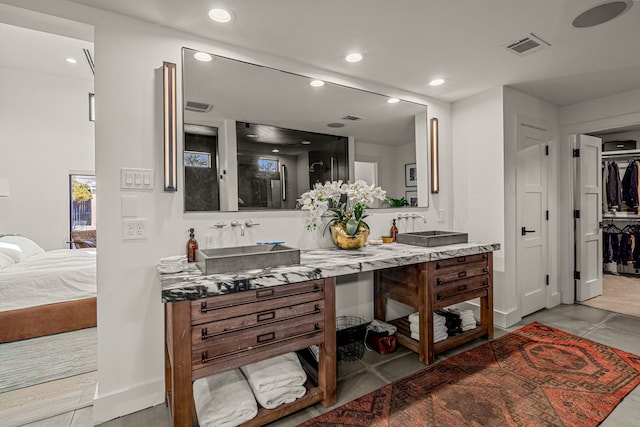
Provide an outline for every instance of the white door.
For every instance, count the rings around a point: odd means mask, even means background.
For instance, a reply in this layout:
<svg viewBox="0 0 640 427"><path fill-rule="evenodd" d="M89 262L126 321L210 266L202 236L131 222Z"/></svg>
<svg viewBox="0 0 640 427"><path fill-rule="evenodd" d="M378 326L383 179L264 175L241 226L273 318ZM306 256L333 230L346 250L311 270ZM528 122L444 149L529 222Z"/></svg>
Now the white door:
<svg viewBox="0 0 640 427"><path fill-rule="evenodd" d="M546 307L546 289L548 281L547 238L547 182L548 132L545 123L528 119L518 118L518 143L516 179L517 219L517 242L516 246L517 256L517 281L520 297L521 317Z"/></svg>
<svg viewBox="0 0 640 427"><path fill-rule="evenodd" d="M574 149L579 149L579 155L575 159L575 171L576 183L574 192L575 196L574 204L575 234L576 297L576 301L584 301L602 294L602 239L599 225L602 217L601 206L602 183L601 160L601 139L585 135L572 135Z"/></svg>

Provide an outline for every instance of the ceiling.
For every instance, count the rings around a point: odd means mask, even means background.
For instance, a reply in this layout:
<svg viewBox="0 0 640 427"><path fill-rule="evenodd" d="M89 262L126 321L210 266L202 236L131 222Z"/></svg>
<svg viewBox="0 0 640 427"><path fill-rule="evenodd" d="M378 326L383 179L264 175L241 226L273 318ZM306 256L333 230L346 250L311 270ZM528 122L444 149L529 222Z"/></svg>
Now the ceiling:
<svg viewBox="0 0 640 427"><path fill-rule="evenodd" d="M491 88L508 85L558 105L566 105L611 94L640 88L640 5L638 1L624 14L602 25L581 29L572 28L571 22L579 14L602 0L359 0L325 0L321 1L279 0L262 1L250 0L192 0L185 2L170 0L71 0L79 3L134 17L208 38L294 60L322 69L447 101L455 101ZM506 50L505 46L531 34L535 34L552 45L533 53L520 57ZM236 16L231 24L216 24L208 19L207 12L213 6L229 8ZM348 63L342 58L353 49L363 52L366 58L360 63ZM438 88L427 84L433 77L445 77L448 82Z"/></svg>
<svg viewBox="0 0 640 427"><path fill-rule="evenodd" d="M93 56L93 43L72 38L6 24L0 23L0 66L25 71L30 71L89 81L93 81L93 74L85 56L83 49L88 49ZM78 63L72 64L67 62L65 58L74 58Z"/></svg>

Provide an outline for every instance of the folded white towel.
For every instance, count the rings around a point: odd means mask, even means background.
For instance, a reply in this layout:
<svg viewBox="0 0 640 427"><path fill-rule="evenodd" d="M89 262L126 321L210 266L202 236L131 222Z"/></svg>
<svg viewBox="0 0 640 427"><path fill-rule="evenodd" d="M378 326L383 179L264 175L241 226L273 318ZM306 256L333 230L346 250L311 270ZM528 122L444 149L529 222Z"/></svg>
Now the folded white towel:
<svg viewBox="0 0 640 427"><path fill-rule="evenodd" d="M258 412L258 407L249 385L239 369L236 369L196 380L193 384L194 401L199 424L202 427L211 427L216 426L233 427L255 418Z"/></svg>
<svg viewBox="0 0 640 427"><path fill-rule="evenodd" d="M283 404L293 402L297 399L305 395L307 389L303 386L286 386L272 389L267 391L259 392L254 389L253 390L255 397L261 406L267 409L274 409Z"/></svg>
<svg viewBox="0 0 640 427"><path fill-rule="evenodd" d="M297 386L303 386L307 379L306 373L302 367L296 353L291 352L285 354L241 367L241 369L248 381L254 393L259 392L259 393L275 389L280 387Z"/></svg>
<svg viewBox="0 0 640 427"><path fill-rule="evenodd" d="M434 343L441 341L442 341L448 338L448 335L445 333L441 335L434 335ZM411 334L411 338L415 340L419 341L419 334L417 333L412 332Z"/></svg>
<svg viewBox="0 0 640 427"><path fill-rule="evenodd" d="M434 326L434 335L442 334L446 334L447 330L446 326L442 325L443 326ZM411 333L414 333L419 334L420 329L418 324L415 324L411 323L410 325L410 329Z"/></svg>
<svg viewBox="0 0 640 427"><path fill-rule="evenodd" d="M442 316L435 313L433 315L433 321L434 325L438 325L440 324L444 325L446 322L446 317ZM409 315L408 319L411 324L418 324L419 322L419 312L416 312Z"/></svg>

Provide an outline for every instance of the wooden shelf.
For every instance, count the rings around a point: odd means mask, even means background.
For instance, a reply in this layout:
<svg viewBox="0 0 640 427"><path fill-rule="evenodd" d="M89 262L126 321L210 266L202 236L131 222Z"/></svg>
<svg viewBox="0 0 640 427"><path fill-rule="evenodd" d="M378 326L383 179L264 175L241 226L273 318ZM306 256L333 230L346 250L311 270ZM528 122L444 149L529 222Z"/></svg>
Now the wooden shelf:
<svg viewBox="0 0 640 427"><path fill-rule="evenodd" d="M479 324L475 329L465 331L457 335L451 336L445 340L434 343L434 353L438 354L460 345L464 343L487 335L489 329ZM419 341L411 338L410 323L407 317L396 319L387 322L394 325L398 328L396 333L397 339L400 344L416 352L419 352Z"/></svg>
<svg viewBox="0 0 640 427"><path fill-rule="evenodd" d="M308 382L304 386L308 388L306 394L302 397L289 404L285 404L277 408L271 410L259 407L258 416L240 425L243 427L254 427L261 426L298 411L323 400L324 396L324 390L319 387L315 387Z"/></svg>

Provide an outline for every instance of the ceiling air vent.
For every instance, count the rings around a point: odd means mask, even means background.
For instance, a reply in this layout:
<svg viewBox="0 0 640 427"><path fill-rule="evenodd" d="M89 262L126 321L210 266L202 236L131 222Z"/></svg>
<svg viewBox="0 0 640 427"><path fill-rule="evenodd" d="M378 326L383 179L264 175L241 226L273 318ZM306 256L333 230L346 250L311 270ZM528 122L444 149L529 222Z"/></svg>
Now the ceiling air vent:
<svg viewBox="0 0 640 427"><path fill-rule="evenodd" d="M353 115L347 115L343 117L342 116L341 120L352 121L358 121L364 119L364 117L361 117Z"/></svg>
<svg viewBox="0 0 640 427"><path fill-rule="evenodd" d="M535 34L531 33L528 36L520 40L514 42L504 47L508 50L520 56L526 55L534 52L546 46L551 46L550 44L535 35Z"/></svg>
<svg viewBox="0 0 640 427"><path fill-rule="evenodd" d="M209 112L213 107L213 105L209 104L192 101L187 101L186 103L185 110L202 113Z"/></svg>

